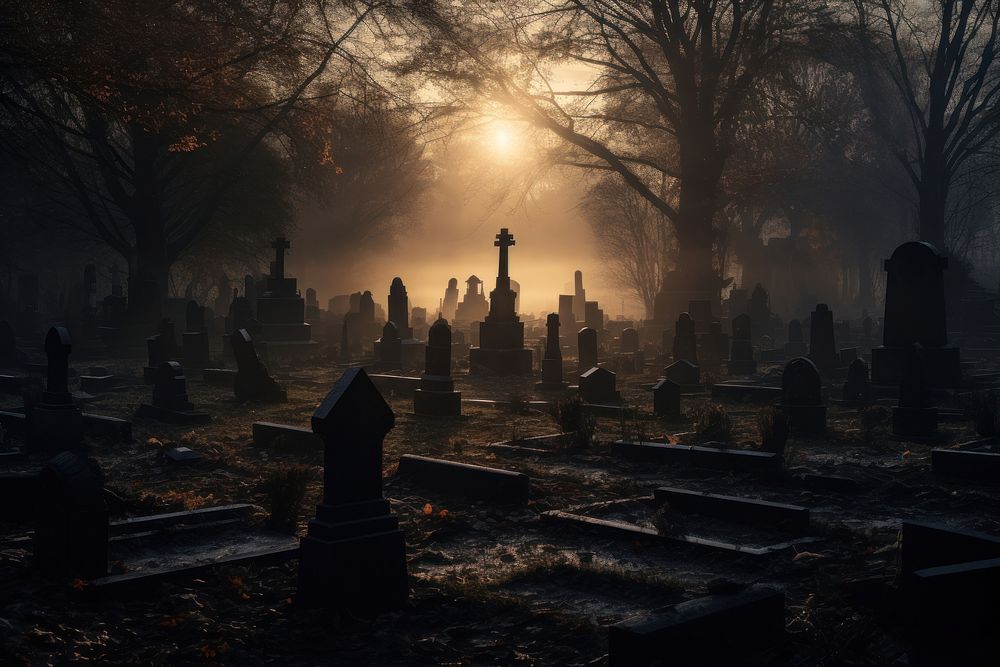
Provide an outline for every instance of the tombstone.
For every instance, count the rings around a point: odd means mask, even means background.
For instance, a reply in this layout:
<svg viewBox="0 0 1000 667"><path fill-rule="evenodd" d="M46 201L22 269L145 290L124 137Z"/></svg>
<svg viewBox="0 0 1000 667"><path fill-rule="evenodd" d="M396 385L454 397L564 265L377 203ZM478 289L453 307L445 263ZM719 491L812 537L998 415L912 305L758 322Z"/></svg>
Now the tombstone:
<svg viewBox="0 0 1000 667"><path fill-rule="evenodd" d="M390 368L397 369L402 368L402 342L399 335L397 327L393 321L389 321L384 325L382 335L377 343L378 357L381 365Z"/></svg>
<svg viewBox="0 0 1000 667"><path fill-rule="evenodd" d="M676 322L673 343L673 357L674 361L686 360L694 364L698 363L696 331L696 323L687 312L680 314Z"/></svg>
<svg viewBox="0 0 1000 667"><path fill-rule="evenodd" d="M177 356L175 331L173 322L166 317L160 320L157 334L146 339L148 362L144 370L144 379L147 384L152 384L159 366L165 362L175 360Z"/></svg>
<svg viewBox="0 0 1000 667"><path fill-rule="evenodd" d="M254 276L247 274L244 278L244 296L251 309L251 315L253 318L257 318L256 307L256 303L258 295L257 290L257 282Z"/></svg>
<svg viewBox="0 0 1000 667"><path fill-rule="evenodd" d="M573 308L573 295L559 295L559 299L558 312L560 323L565 323L571 330L576 321Z"/></svg>
<svg viewBox="0 0 1000 667"><path fill-rule="evenodd" d="M869 343L871 340L875 325L874 320L869 316L865 316L862 322L862 329L865 343Z"/></svg>
<svg viewBox="0 0 1000 667"><path fill-rule="evenodd" d="M312 429L324 442L324 480L323 499L300 544L297 603L305 607L326 607L368 613L397 608L405 604L408 597L408 579L404 535L383 494L382 470L384 437L394 427L394 414L362 368L351 368L339 379L312 417Z"/></svg>
<svg viewBox="0 0 1000 667"><path fill-rule="evenodd" d="M321 319L321 313L316 290L310 287L306 289L305 302L305 321L311 325L320 323Z"/></svg>
<svg viewBox="0 0 1000 667"><path fill-rule="evenodd" d="M451 372L452 331L445 319L440 318L431 327L428 333L428 342L425 348L425 371L421 378L419 387L414 392L414 411L416 415L443 417L461 416L461 393L454 390L454 383Z"/></svg>
<svg viewBox="0 0 1000 667"><path fill-rule="evenodd" d="M869 367L863 359L855 358L848 367L847 379L843 386L843 400L844 404L861 406L871 403L871 387L869 379Z"/></svg>
<svg viewBox="0 0 1000 667"><path fill-rule="evenodd" d="M956 387L962 381L959 348L948 345L943 271L948 268L948 260L931 245L924 242L908 242L899 246L883 266L887 274L882 346L872 350L872 380L874 384L897 385L905 373L904 364L912 355L910 349L913 344L919 344L922 349L920 356L924 380L930 387Z"/></svg>
<svg viewBox="0 0 1000 667"><path fill-rule="evenodd" d="M765 335L760 338L760 349L769 351L774 349L774 342L772 337L768 335Z"/></svg>
<svg viewBox="0 0 1000 667"><path fill-rule="evenodd" d="M457 279L453 277L449 279L444 298L442 302L440 317L446 320L452 320L455 318L458 305L459 294L458 283Z"/></svg>
<svg viewBox="0 0 1000 667"><path fill-rule="evenodd" d="M927 382L924 370L924 349L918 344L913 344L906 359L902 362L898 405L893 408L893 434L900 437L914 437L919 438L932 437L937 434L938 410L933 404L927 391Z"/></svg>
<svg viewBox="0 0 1000 667"><path fill-rule="evenodd" d="M749 315L743 313L732 320L732 339L730 357L728 364L729 375L749 375L755 373L757 369L756 362L753 355L752 337L752 321Z"/></svg>
<svg viewBox="0 0 1000 667"><path fill-rule="evenodd" d="M858 358L858 348L854 347L849 348L843 348L839 350L838 357L840 367L848 367L852 362Z"/></svg>
<svg viewBox="0 0 1000 667"><path fill-rule="evenodd" d="M103 479L95 464L77 453L63 452L46 463L39 474L33 543L34 560L37 567L47 574L63 577L77 577L89 579L106 575L108 567L109 515L105 500Z"/></svg>
<svg viewBox="0 0 1000 667"><path fill-rule="evenodd" d="M627 327L621 332L620 339L620 353L627 354L639 352L639 332L635 329L631 327Z"/></svg>
<svg viewBox="0 0 1000 667"><path fill-rule="evenodd" d="M582 271L576 270L574 274L574 290L572 308L574 315L572 322L582 322L586 321L586 292L583 286L583 280ZM567 324L572 323L568 320ZM597 327L598 330L603 327Z"/></svg>
<svg viewBox="0 0 1000 667"><path fill-rule="evenodd" d="M53 450L75 449L83 444L84 425L83 416L74 404L68 386L69 358L72 348L69 332L63 327L52 327L46 336L44 345L47 358L47 384L39 402L33 406L27 414L30 444L36 449Z"/></svg>
<svg viewBox="0 0 1000 667"><path fill-rule="evenodd" d="M351 350L351 346L349 338L349 332L350 324L349 319L352 314L348 312L344 317L342 322L340 343L339 348L339 361L342 363L349 363L352 357Z"/></svg>
<svg viewBox="0 0 1000 667"><path fill-rule="evenodd" d="M677 383L669 379L660 379L653 387L653 392L654 414L661 419L676 419L680 417L681 386Z"/></svg>
<svg viewBox="0 0 1000 667"><path fill-rule="evenodd" d="M801 322L796 319L792 319L788 325L788 342L784 345L785 355L792 357L799 357L808 355L808 349L804 340Z"/></svg>
<svg viewBox="0 0 1000 667"><path fill-rule="evenodd" d="M600 308L598 301L587 301L585 304L585 317L584 322L587 327L600 331L604 331L604 311Z"/></svg>
<svg viewBox="0 0 1000 667"><path fill-rule="evenodd" d="M242 329L246 329L252 333L260 328L254 316L253 308L248 297L240 296L234 288L233 296L226 319L226 329L228 333Z"/></svg>
<svg viewBox="0 0 1000 667"><path fill-rule="evenodd" d="M809 358L800 357L787 362L782 375L782 409L786 416L790 431L799 434L811 435L823 433L826 429L826 408L822 401L822 385L819 371Z"/></svg>
<svg viewBox="0 0 1000 667"><path fill-rule="evenodd" d="M532 351L524 347L524 324L516 314L517 293L512 289L509 273L509 249L515 245L514 238L505 227L496 236L495 246L499 248L499 263L495 289L490 292L490 310L479 326L479 346L470 348L469 354L470 370L474 372L488 372L498 375L529 375L532 370Z"/></svg>
<svg viewBox="0 0 1000 667"><path fill-rule="evenodd" d="M699 366L683 359L675 362L663 370L664 377L685 388L697 387L701 386Z"/></svg>
<svg viewBox="0 0 1000 667"><path fill-rule="evenodd" d="M388 319L396 325L399 339L408 339L413 337L412 329L409 325L409 303L407 291L400 277L394 277L391 283L390 290L388 297Z"/></svg>
<svg viewBox="0 0 1000 667"><path fill-rule="evenodd" d="M457 305L454 321L456 330L465 327L475 322L481 322L489 312L490 307L482 290L483 281L472 274L466 281L466 291L461 302Z"/></svg>
<svg viewBox="0 0 1000 667"><path fill-rule="evenodd" d="M535 384L538 388L546 390L564 389L568 384L563 380L563 371L562 358L559 334L560 318L557 313L550 313L546 319L547 331L545 349L542 361L542 382Z"/></svg>
<svg viewBox="0 0 1000 667"><path fill-rule="evenodd" d="M811 315L809 357L820 370L826 372L833 370L839 366L839 357L835 342L833 314L826 304L818 304Z"/></svg>
<svg viewBox="0 0 1000 667"><path fill-rule="evenodd" d="M12 366L19 365L23 360L22 352L18 349L16 339L15 332L7 320L0 320L0 366Z"/></svg>
<svg viewBox="0 0 1000 667"><path fill-rule="evenodd" d="M273 402L282 402L288 399L286 392L268 373L266 368L261 362L255 349L253 340L249 332L243 328L232 333L230 337L232 347L238 368L234 383L235 396L239 400L255 400Z"/></svg>
<svg viewBox="0 0 1000 667"><path fill-rule="evenodd" d="M306 321L305 300L300 296L297 286L297 279L288 277L285 270L285 253L292 246L286 238L278 237L270 244L275 252L275 258L263 283L265 288L257 292L254 302L254 309L260 330L254 334L259 340L268 344L268 355L300 357L312 353L317 345L312 336L311 325Z"/></svg>
<svg viewBox="0 0 1000 667"><path fill-rule="evenodd" d="M207 423L212 420L207 413L195 411L193 403L189 400L186 388L186 380L183 369L179 363L171 361L162 363L157 370L155 378L151 404L140 405L137 415L171 423Z"/></svg>
<svg viewBox="0 0 1000 667"><path fill-rule="evenodd" d="M770 298L766 289L758 282L752 291L747 312L759 333L763 335L768 335L771 333L772 315L770 308Z"/></svg>
<svg viewBox="0 0 1000 667"><path fill-rule="evenodd" d="M616 389L616 374L602 367L594 367L581 374L579 381L579 393L584 402L595 404L615 404L620 403L621 399L620 393Z"/></svg>
<svg viewBox="0 0 1000 667"><path fill-rule="evenodd" d="M729 335L722 332L722 322L715 321L710 323L709 329L708 333L704 335L701 348L700 361L706 362L710 364L719 363L729 358Z"/></svg>
<svg viewBox="0 0 1000 667"><path fill-rule="evenodd" d="M699 333L707 333L710 329L711 325L716 319L712 311L712 304L711 300L690 300L688 304L688 312L696 325L696 331Z"/></svg>
<svg viewBox="0 0 1000 667"><path fill-rule="evenodd" d="M598 365L598 334L596 330L589 327L585 327L580 329L577 336L578 358L578 373L581 375L588 370Z"/></svg>
<svg viewBox="0 0 1000 667"><path fill-rule="evenodd" d="M189 301L187 307L186 328L182 336L184 363L190 368L202 369L210 366L210 353L209 340L205 320L205 310L194 301Z"/></svg>
<svg viewBox="0 0 1000 667"><path fill-rule="evenodd" d="M738 315L749 314L749 292L745 289L739 288L735 288L731 290L728 302L728 314L730 319L735 319Z"/></svg>

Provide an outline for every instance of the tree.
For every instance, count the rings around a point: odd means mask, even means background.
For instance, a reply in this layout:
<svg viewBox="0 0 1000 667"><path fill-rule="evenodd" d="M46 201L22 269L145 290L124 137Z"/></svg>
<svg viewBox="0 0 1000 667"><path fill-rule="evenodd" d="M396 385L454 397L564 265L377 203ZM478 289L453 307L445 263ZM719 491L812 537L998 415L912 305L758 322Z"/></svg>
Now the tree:
<svg viewBox="0 0 1000 667"><path fill-rule="evenodd" d="M968 208L956 203L956 183L968 183L976 178L970 173L987 168L991 160L987 159L1000 130L1000 76L997 68L1000 4L997 0L939 0L928 4L895 0L855 0L857 34L861 49L855 65L870 107L875 113L884 137L890 142L913 187L920 237L944 250L961 243L961 220L967 220ZM895 94L892 105L876 96L887 80ZM901 126L890 123L895 109L908 121Z"/></svg>
<svg viewBox="0 0 1000 667"><path fill-rule="evenodd" d="M544 3L508 1L425 8L421 16L430 38L424 53L410 63L410 69L427 75L449 93L450 109L474 113L491 104L554 134L565 144L558 162L590 170L612 172L656 209L671 226L678 243L678 268L687 288L718 292L722 282L713 260L714 224L720 203L722 174L733 149L734 131L749 92L822 7L792 0L571 0ZM562 86L556 73L562 63L571 63L589 73L586 84ZM676 202L661 195L664 178L677 182Z"/></svg>
<svg viewBox="0 0 1000 667"><path fill-rule="evenodd" d="M607 262L610 276L621 287L632 292L644 306L647 319L653 319L655 298L676 257L676 244L669 227L662 219L662 214L634 190L626 186L617 178L607 175L588 191L583 208L594 231L601 257Z"/></svg>
<svg viewBox="0 0 1000 667"><path fill-rule="evenodd" d="M356 30L375 10L375 5L347 0L343 3L259 2L247 0L133 3L126 0L73 2L35 1L4 4L0 17L7 27L0 42L0 101L5 129L3 150L17 154L42 144L44 151L31 154L41 177L73 198L65 219L114 248L128 262L130 311L141 324L157 317L168 288L170 266L237 207L238 187L259 151L278 150L280 136L309 131L316 118L302 114L313 96L334 96L345 82L359 78L363 63L348 48ZM324 75L335 58L346 64L336 77Z"/></svg>

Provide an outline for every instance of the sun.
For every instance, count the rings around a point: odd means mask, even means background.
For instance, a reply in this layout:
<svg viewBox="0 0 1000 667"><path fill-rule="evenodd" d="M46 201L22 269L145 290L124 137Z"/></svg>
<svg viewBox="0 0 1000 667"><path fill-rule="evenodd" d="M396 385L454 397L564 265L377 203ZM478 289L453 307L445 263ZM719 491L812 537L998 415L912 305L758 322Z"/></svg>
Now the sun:
<svg viewBox="0 0 1000 667"><path fill-rule="evenodd" d="M503 126L499 126L493 130L491 139L494 149L499 153L503 155L509 155L515 152L517 147L517 138L514 132L509 127Z"/></svg>

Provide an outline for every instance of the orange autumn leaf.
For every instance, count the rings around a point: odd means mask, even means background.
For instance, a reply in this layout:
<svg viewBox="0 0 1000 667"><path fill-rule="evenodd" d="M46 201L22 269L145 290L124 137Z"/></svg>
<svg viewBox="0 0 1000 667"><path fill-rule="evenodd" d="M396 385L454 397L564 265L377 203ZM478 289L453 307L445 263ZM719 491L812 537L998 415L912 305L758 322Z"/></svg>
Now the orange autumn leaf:
<svg viewBox="0 0 1000 667"><path fill-rule="evenodd" d="M434 513L433 512L433 508L431 504L427 502L423 508L423 514L429 516Z"/></svg>
<svg viewBox="0 0 1000 667"><path fill-rule="evenodd" d="M72 588L77 591L81 591L85 589L87 585L87 582L80 578L76 578L72 580L71 585Z"/></svg>
<svg viewBox="0 0 1000 667"><path fill-rule="evenodd" d="M449 511L447 509L443 509L438 514L439 518L443 519L447 517L449 515Z"/></svg>

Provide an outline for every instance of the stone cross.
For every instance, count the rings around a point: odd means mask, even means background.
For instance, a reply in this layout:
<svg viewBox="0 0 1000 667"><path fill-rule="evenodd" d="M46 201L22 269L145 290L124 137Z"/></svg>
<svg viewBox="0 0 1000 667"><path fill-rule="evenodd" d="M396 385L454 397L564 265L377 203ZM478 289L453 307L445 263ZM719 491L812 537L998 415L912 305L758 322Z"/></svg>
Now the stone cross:
<svg viewBox="0 0 1000 667"><path fill-rule="evenodd" d="M270 246L275 249L275 257L274 270L275 274L272 278L282 279L285 277L284 272L284 252L290 248L290 244L285 237L278 237Z"/></svg>
<svg viewBox="0 0 1000 667"><path fill-rule="evenodd" d="M508 228L502 228L496 238L494 245L500 248L499 253L499 263L498 278L509 278L509 271L508 248L515 245L515 241L513 235L509 234Z"/></svg>

